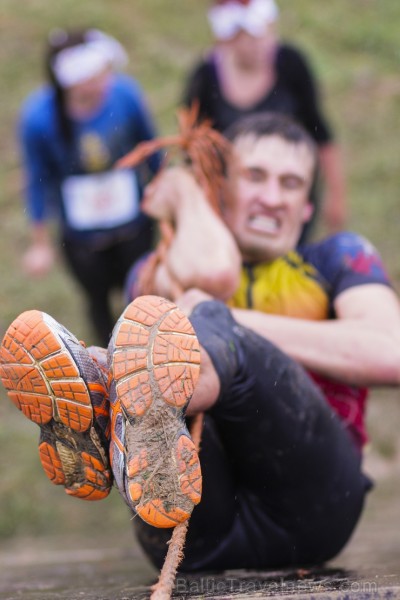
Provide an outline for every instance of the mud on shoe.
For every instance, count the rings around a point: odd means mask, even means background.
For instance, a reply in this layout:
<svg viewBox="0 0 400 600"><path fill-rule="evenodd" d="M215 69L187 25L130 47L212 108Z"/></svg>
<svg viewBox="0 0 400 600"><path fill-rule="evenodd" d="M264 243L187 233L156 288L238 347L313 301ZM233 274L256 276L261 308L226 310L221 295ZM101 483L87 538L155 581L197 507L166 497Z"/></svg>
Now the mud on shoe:
<svg viewBox="0 0 400 600"><path fill-rule="evenodd" d="M185 424L184 414L195 387L200 372L200 348L194 331L188 319L172 302L156 296L142 296L133 301L125 310L114 329L109 348L109 360L112 377L110 389L111 427L110 457L117 486L129 506L145 521L151 525L163 528L172 527L188 519L195 505L200 501L202 479L198 455Z"/></svg>
<svg viewBox="0 0 400 600"><path fill-rule="evenodd" d="M24 415L40 426L39 454L44 471L53 484L64 485L67 494L88 500L98 500L107 496L111 489L113 480L108 455L110 421L107 382L104 373L89 353L70 332L45 313L32 309L21 314L9 327L3 339L0 351L0 377L12 401Z"/></svg>

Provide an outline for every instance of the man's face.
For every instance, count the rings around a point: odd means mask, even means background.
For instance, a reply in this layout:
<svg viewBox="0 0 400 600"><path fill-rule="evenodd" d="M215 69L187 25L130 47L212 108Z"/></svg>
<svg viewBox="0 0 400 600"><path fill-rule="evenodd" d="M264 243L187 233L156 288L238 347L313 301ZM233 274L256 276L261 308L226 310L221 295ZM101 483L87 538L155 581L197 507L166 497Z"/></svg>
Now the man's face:
<svg viewBox="0 0 400 600"><path fill-rule="evenodd" d="M312 207L308 200L314 169L314 158L310 149L304 143L297 144L289 142L276 135L256 139L251 135L238 137L234 144L237 162L232 171L235 194L230 203L225 207L224 216L226 222L235 237L245 261L269 261L285 254L296 247L304 223L311 219Z"/></svg>

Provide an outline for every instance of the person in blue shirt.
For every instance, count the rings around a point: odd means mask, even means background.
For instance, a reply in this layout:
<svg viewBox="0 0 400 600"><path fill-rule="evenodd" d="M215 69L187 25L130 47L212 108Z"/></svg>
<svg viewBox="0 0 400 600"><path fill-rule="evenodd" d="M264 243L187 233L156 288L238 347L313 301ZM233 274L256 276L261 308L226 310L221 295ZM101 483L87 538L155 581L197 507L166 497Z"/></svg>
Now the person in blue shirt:
<svg viewBox="0 0 400 600"><path fill-rule="evenodd" d="M115 162L140 142L154 138L155 128L142 91L137 82L119 70L128 61L124 49L116 40L100 31L89 29L81 31L55 31L50 35L46 56L48 83L28 96L22 108L19 131L26 183L26 203L31 226L31 243L23 258L24 269L31 276L45 275L54 264L55 252L49 229L50 218L57 219L60 246L68 267L86 295L89 317L99 343L107 345L114 323L109 297L111 290L122 286L127 272L133 261L152 247L152 220L140 211L142 188L161 163L159 155L154 155L140 171L113 169Z"/></svg>

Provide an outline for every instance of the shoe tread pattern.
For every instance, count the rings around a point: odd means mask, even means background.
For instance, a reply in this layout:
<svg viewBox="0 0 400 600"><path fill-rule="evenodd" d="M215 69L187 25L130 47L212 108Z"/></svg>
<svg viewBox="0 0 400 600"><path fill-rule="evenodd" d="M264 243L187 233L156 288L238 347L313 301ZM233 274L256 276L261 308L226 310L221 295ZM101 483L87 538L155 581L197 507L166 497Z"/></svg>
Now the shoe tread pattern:
<svg viewBox="0 0 400 600"><path fill-rule="evenodd" d="M94 413L104 411L104 385L86 351L74 336L46 314L35 310L22 313L8 329L4 337L0 354L0 378L11 400L23 414L41 427L41 440L39 446L39 456L46 475L55 485L64 485L67 494L87 499L99 499L108 495L112 484L112 477L106 454L101 450L102 442L94 424ZM79 367L91 379L88 383L81 374ZM95 411L91 404L95 398Z"/></svg>
<svg viewBox="0 0 400 600"><path fill-rule="evenodd" d="M145 521L157 527L173 527L189 518L193 508L201 499L201 471L198 456L185 425L183 416L198 379L200 367L200 348L194 331L188 319L174 304L162 298L151 296L145 296L137 299L127 307L115 328L111 342L112 372L115 382L114 390L110 395L113 416L111 454L117 483L128 503Z"/></svg>

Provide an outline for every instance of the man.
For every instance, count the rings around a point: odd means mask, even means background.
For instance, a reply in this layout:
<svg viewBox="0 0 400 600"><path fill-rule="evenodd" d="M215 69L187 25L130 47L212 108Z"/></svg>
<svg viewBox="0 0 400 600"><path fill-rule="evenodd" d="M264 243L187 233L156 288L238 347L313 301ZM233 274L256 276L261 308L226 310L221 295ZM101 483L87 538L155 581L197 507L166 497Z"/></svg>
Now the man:
<svg viewBox="0 0 400 600"><path fill-rule="evenodd" d="M229 171L232 194L224 200L224 218L244 262L238 287L237 261L233 259L230 279L226 259L236 253L232 246L201 264L214 274L207 279L208 291L190 290L177 301L181 308L158 296L136 298L125 310L115 328L109 347L110 379L102 353L84 349L72 335L45 314L33 310L18 317L4 337L1 355L1 377L13 402L41 427L40 455L47 475L73 495L95 499L106 496L111 486L110 462L119 491L140 519L133 519L140 542L155 564L162 564L171 527L191 516L182 570L204 570L271 567L324 562L338 553L347 542L359 518L370 482L361 472L361 448L365 438L363 415L367 385L399 385L400 310L376 252L366 241L353 234L339 234L323 242L295 250L303 225L312 215L308 197L315 167L315 151L312 140L298 125L282 116L261 115L240 121L231 132L236 158ZM161 176L146 202L159 193L176 199L174 211L185 233L184 201L189 191L200 203L203 194L188 171L184 177ZM200 458L201 466L182 417L205 412ZM229 308L210 297L220 269L233 292ZM167 260L162 284L180 277L179 269L173 273ZM111 443L108 449L107 394L111 405ZM194 254L188 228L187 256Z"/></svg>

